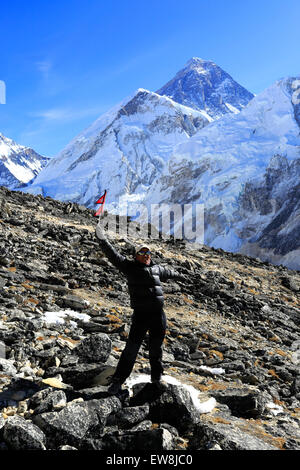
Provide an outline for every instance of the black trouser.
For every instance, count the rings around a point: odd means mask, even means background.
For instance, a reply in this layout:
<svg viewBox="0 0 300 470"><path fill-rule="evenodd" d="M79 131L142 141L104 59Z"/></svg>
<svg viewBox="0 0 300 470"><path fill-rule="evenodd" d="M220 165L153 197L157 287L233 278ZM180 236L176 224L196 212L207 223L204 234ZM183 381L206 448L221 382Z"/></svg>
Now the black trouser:
<svg viewBox="0 0 300 470"><path fill-rule="evenodd" d="M166 329L166 317L163 308L158 308L156 306L154 310L139 309L135 309L133 314L131 327L126 345L122 353L115 372L114 375L114 379L118 379L123 383L130 375L134 365L137 355L147 331L149 331L149 357L151 369L151 379L159 379L163 372L162 357L162 347Z"/></svg>

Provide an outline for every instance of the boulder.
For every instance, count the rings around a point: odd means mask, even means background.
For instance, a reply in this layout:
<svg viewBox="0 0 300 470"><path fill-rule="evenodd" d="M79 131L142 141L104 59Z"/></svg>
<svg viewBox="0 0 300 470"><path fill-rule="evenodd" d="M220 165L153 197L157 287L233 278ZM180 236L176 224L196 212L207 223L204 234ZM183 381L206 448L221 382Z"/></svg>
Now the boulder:
<svg viewBox="0 0 300 470"><path fill-rule="evenodd" d="M214 422L198 423L194 429L193 436L190 442L190 450L209 450L215 445L219 445L222 450L271 450L269 451L280 450L277 446L269 442L267 442L266 435L256 436L254 430L251 431L250 425L247 433L247 431L244 420L233 420L229 418L228 420L224 419L219 422ZM271 441L271 436L269 436Z"/></svg>
<svg viewBox="0 0 300 470"><path fill-rule="evenodd" d="M248 418L257 418L262 416L265 410L267 402L271 400L271 395L254 388L243 387L239 386L240 387L229 387L224 390L217 390L211 391L211 395L220 403L225 404L230 408L231 412L234 416Z"/></svg>
<svg viewBox="0 0 300 470"><path fill-rule="evenodd" d="M88 362L95 362L105 363L110 355L112 346L111 340L107 334L101 333L94 333L96 334L91 334L81 341L79 345L76 347L75 351L83 361Z"/></svg>
<svg viewBox="0 0 300 470"><path fill-rule="evenodd" d="M117 424L119 428L129 428L136 424L137 424L146 419L149 414L149 405L140 405L142 406L130 407L124 408L114 415L112 415L112 419L108 419L108 424Z"/></svg>
<svg viewBox="0 0 300 470"><path fill-rule="evenodd" d="M3 429L3 439L10 449L15 450L46 450L45 444L46 442L46 437L42 430L34 424L20 416L16 415L8 418Z"/></svg>
<svg viewBox="0 0 300 470"><path fill-rule="evenodd" d="M78 445L82 439L92 436L96 438L101 436L103 430L108 416L112 413L119 411L121 408L121 403L117 397L112 397L95 400L90 400L85 402L73 403L69 404L59 412L51 412L39 414L33 417L33 422L46 434L48 443L51 448L55 448L59 445Z"/></svg>
<svg viewBox="0 0 300 470"><path fill-rule="evenodd" d="M8 359L0 358L0 373L6 374L7 375L14 376L17 374L17 370L14 366L13 363L13 361Z"/></svg>
<svg viewBox="0 0 300 470"><path fill-rule="evenodd" d="M65 393L61 390L57 390L52 391L50 388L50 393L47 394L47 395L34 410L34 414L38 414L51 411L57 411L66 406L67 402L67 398Z"/></svg>
<svg viewBox="0 0 300 470"><path fill-rule="evenodd" d="M91 380L99 374L103 370L104 366L103 364L80 363L74 366L63 368L65 367L52 367L47 370L47 376L54 376L58 374L62 376L63 382L72 386L76 388L82 388L87 387Z"/></svg>
<svg viewBox="0 0 300 470"><path fill-rule="evenodd" d="M199 418L199 413L194 404L188 391L183 387L179 385L169 384L161 384L141 383L133 386L133 396L130 401L130 406L137 406L147 404L150 406L149 419L156 423L167 423L173 426L182 432L184 432L193 427L194 424L198 422Z"/></svg>
<svg viewBox="0 0 300 470"><path fill-rule="evenodd" d="M102 450L108 452L157 452L173 450L175 446L175 440L173 435L166 429L161 428L159 429L154 429L142 431L128 432L109 434L104 435L102 439L90 439L86 440L81 443L81 449L88 450Z"/></svg>

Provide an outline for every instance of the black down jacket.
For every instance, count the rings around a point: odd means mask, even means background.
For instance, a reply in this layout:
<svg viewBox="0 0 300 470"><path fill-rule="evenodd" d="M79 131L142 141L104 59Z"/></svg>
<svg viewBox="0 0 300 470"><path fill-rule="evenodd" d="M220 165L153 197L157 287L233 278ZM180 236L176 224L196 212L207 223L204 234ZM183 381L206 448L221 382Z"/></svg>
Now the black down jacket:
<svg viewBox="0 0 300 470"><path fill-rule="evenodd" d="M162 308L164 301L162 286L160 281L164 281L171 278L184 279L184 276L173 270L163 267L152 262L148 266L139 262L136 260L129 260L118 252L103 235L101 239L98 237L100 245L102 250L115 267L117 267L127 278L132 309L147 308Z"/></svg>

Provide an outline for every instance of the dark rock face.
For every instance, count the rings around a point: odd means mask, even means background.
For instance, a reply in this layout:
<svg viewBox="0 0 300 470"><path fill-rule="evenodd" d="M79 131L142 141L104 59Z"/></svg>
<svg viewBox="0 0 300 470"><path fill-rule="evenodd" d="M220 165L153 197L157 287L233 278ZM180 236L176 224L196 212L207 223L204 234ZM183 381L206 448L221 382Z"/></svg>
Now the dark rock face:
<svg viewBox="0 0 300 470"><path fill-rule="evenodd" d="M152 240L155 261L178 270L187 276L187 282L169 282L165 284L165 308L168 321L163 360L166 376L172 376L171 384L166 379L159 385L146 382L136 383L129 391L127 384L118 396L110 396L106 388L127 340L132 313L125 279L100 253L94 233L96 223L92 211L46 198L25 195L0 188L0 195L6 202L1 204L0 283L0 449L25 450L90 450L150 452L217 449L228 450L300 449L299 415L300 403L299 367L300 361L300 273L276 266L243 255L228 253L203 246L192 253L182 244L172 241ZM134 374L150 374L147 337L137 358ZM131 257L132 246L123 240L115 239L115 246L126 256ZM185 385L193 386L198 391L201 404L197 407ZM49 314L57 316L50 322ZM212 399L214 405L206 409Z"/></svg>
<svg viewBox="0 0 300 470"><path fill-rule="evenodd" d="M250 244L249 250L252 243L265 250L271 250L276 256L283 256L291 252L300 248L299 240L300 228L296 221L299 214L300 187L299 183L300 173L300 160L296 159L289 163L286 157L281 155L274 155L267 168L263 180L259 183L247 183L240 197L240 206L241 218L249 217L249 213L258 214L261 216L270 216L271 220L263 226L262 230L256 232L255 227L251 226L251 218L249 218L249 224L251 236L248 240Z"/></svg>
<svg viewBox="0 0 300 470"><path fill-rule="evenodd" d="M3 429L3 437L6 443L10 449L15 450L45 450L46 437L39 427L21 417L17 416L14 416L10 418L9 417Z"/></svg>
<svg viewBox="0 0 300 470"><path fill-rule="evenodd" d="M60 367L58 368L54 367L48 369L48 375L52 377L58 374L62 375L62 380L76 388L81 388L88 383L101 372L102 372L104 367L103 364L86 363L82 363L74 366L68 367Z"/></svg>
<svg viewBox="0 0 300 470"><path fill-rule="evenodd" d="M217 445L220 450L267 450L274 451L279 449L276 446L265 442L254 435L249 434L246 430L240 429L237 424L243 424L238 421L235 421L236 426L232 426L232 422L224 420L224 422L203 424L199 425L195 430L191 446L196 450L200 450L204 448L210 449Z"/></svg>
<svg viewBox="0 0 300 470"><path fill-rule="evenodd" d="M147 418L149 414L150 409L148 404L144 405L138 406L131 406L120 410L117 414L113 415L113 419L111 419L110 424L117 424L119 428L127 428L132 427Z"/></svg>
<svg viewBox="0 0 300 470"><path fill-rule="evenodd" d="M153 422L164 423L168 423L181 431L186 431L194 425L199 419L199 413L193 404L189 392L182 387L170 384L165 384L158 386L154 384L140 384L133 387L134 396L131 400L131 406L149 403L150 407L149 416Z"/></svg>
<svg viewBox="0 0 300 470"><path fill-rule="evenodd" d="M113 412L118 411L121 407L120 401L115 397L111 397L100 400L90 400L86 402L71 404L67 406L59 412L42 413L33 418L34 423L38 425L44 431L48 438L50 445L68 444L67 443L78 445L81 439L87 437L91 434L96 437L100 437L104 427L107 417Z"/></svg>
<svg viewBox="0 0 300 470"><path fill-rule="evenodd" d="M260 391L247 388L243 389L231 389L229 388L224 391L216 391L211 393L217 400L220 403L226 404L229 408L234 416L237 416L251 419L252 418L258 418L263 416L267 403L272 399L268 394L260 392Z"/></svg>
<svg viewBox="0 0 300 470"><path fill-rule="evenodd" d="M122 434L115 434L105 435L102 440L87 440L82 443L84 449L93 450L99 450L119 452L139 452L143 453L148 452L174 450L174 439L171 433L167 429L159 429L130 432L125 432Z"/></svg>
<svg viewBox="0 0 300 470"><path fill-rule="evenodd" d="M80 358L89 362L98 362L105 363L107 360L111 352L111 341L106 334L99 333L97 334L92 334L88 337L83 340L77 347L76 351Z"/></svg>

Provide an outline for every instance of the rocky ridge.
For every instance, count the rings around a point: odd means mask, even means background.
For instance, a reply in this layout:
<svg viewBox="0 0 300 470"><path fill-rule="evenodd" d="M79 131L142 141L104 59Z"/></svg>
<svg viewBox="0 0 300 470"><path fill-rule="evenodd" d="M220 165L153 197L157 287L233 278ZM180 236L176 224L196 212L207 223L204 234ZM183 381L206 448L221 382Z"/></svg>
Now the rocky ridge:
<svg viewBox="0 0 300 470"><path fill-rule="evenodd" d="M147 342L143 343L132 377L141 375L142 382L128 386L120 396L109 396L107 392L107 378L116 365L129 331L131 312L125 280L101 253L94 233L97 221L92 210L74 203L63 203L50 198L10 191L1 186L0 196L0 448L17 450L36 449L128 451L197 450L295 450L300 448L300 388L299 371L300 349L299 325L300 321L300 273L245 256L203 246L193 251L182 241L150 239L156 262L171 266L188 276L187 283L168 282L164 284L168 325L164 357L166 379L159 388L143 379L149 372ZM116 247L127 256L131 256L133 243L118 235L108 234ZM187 388L192 386L199 392L200 408L193 400ZM209 410L199 409L213 398L216 404Z"/></svg>

